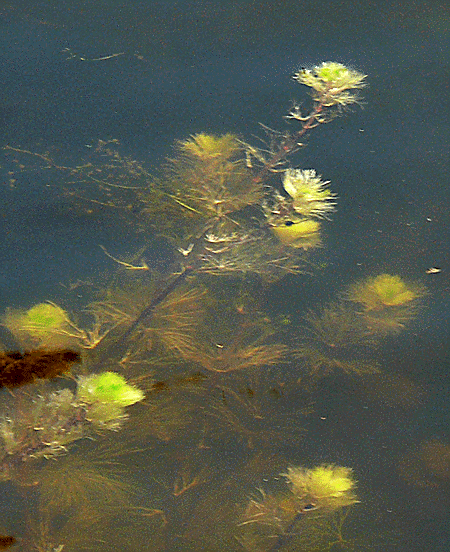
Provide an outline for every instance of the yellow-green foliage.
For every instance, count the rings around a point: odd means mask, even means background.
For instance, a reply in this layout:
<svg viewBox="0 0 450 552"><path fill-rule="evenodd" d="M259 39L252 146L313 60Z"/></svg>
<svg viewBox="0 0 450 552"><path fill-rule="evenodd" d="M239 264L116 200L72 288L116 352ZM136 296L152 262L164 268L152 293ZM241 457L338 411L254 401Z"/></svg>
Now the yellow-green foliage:
<svg viewBox="0 0 450 552"><path fill-rule="evenodd" d="M383 304L389 306L395 306L404 304L411 301L417 297L417 293L410 289L406 285L399 276L386 274L383 274L378 276L374 279L371 287L373 291Z"/></svg>
<svg viewBox="0 0 450 552"><path fill-rule="evenodd" d="M362 80L366 77L362 73L348 68L342 64L335 62L324 62L315 68L316 75L322 82L331 84L335 87L344 88L357 88L362 86Z"/></svg>
<svg viewBox="0 0 450 552"><path fill-rule="evenodd" d="M103 373L79 378L76 399L81 403L86 403L87 419L97 426L103 426L110 429L116 429L120 427L122 419L126 417L125 411L125 407L141 401L145 398L144 393L138 388L127 383L124 377L114 372L103 372Z"/></svg>
<svg viewBox="0 0 450 552"><path fill-rule="evenodd" d="M20 339L27 338L37 342L44 341L56 335L61 334L69 327L69 319L67 313L62 308L55 304L51 303L40 303L35 305L26 311L12 310L6 313L3 323L11 333Z"/></svg>
<svg viewBox="0 0 450 552"><path fill-rule="evenodd" d="M352 469L345 467L324 464L311 469L299 467L289 467L286 474L282 474L287 478L291 486L291 491L300 498L304 499L322 509L331 510L344 507L358 502L355 492L356 482L353 476Z"/></svg>
<svg viewBox="0 0 450 552"><path fill-rule="evenodd" d="M357 71L349 68L342 64L334 62L323 62L322 64L311 69L303 69L293 77L300 83L310 87L314 90L314 99L318 102L327 107L338 106L342 107L357 102L358 98L356 94L349 90L363 88L365 85L364 80L367 76Z"/></svg>
<svg viewBox="0 0 450 552"><path fill-rule="evenodd" d="M194 160L197 159L208 162L214 159L224 162L236 156L240 152L241 148L234 135L228 133L221 136L216 136L203 133L193 135L190 139L178 142L178 147L180 152Z"/></svg>
<svg viewBox="0 0 450 552"><path fill-rule="evenodd" d="M262 198L263 191L261 184L253 179L252 174L246 165L243 147L235 135L229 134L218 136L201 133L192 136L189 140L178 142L176 146L176 156L170 160L170 169L167 184L172 189L177 200L189 210L194 210L206 216L220 216L243 208L256 202Z"/></svg>
<svg viewBox="0 0 450 552"><path fill-rule="evenodd" d="M320 223L314 220L304 219L288 224L285 223L271 227L272 232L276 235L280 242L291 247L298 248L309 249L320 245L320 237L319 233L320 229Z"/></svg>
<svg viewBox="0 0 450 552"><path fill-rule="evenodd" d="M335 194L331 192L327 186L329 182L325 182L321 180L320 176L317 176L315 170L311 169L304 170L298 169L287 169L284 174L283 181L283 187L293 200L293 208L295 212L306 217L310 217L327 218L328 213L334 210L335 204Z"/></svg>
<svg viewBox="0 0 450 552"><path fill-rule="evenodd" d="M127 383L124 377L114 372L103 372L103 373L80 378L78 384L77 398L83 402L90 404L98 402L109 403L114 403L121 406L129 406L144 399L144 393L138 388Z"/></svg>
<svg viewBox="0 0 450 552"><path fill-rule="evenodd" d="M416 299L424 295L424 291L420 286L411 284L406 284L399 275L381 274L379 275L362 281L351 286L349 293L349 299L355 302L361 303L366 311L381 309L391 307L397 307L407 305Z"/></svg>

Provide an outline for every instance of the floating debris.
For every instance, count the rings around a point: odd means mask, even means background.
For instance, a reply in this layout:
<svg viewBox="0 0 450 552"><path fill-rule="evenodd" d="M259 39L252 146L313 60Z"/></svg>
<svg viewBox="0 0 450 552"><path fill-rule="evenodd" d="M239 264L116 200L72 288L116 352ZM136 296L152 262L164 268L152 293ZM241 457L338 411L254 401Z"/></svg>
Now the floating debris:
<svg viewBox="0 0 450 552"><path fill-rule="evenodd" d="M71 350L47 351L40 349L23 353L19 351L12 351L0 353L0 387L14 388L33 383L39 379L51 379L68 371L72 363L80 361L80 357L79 353Z"/></svg>

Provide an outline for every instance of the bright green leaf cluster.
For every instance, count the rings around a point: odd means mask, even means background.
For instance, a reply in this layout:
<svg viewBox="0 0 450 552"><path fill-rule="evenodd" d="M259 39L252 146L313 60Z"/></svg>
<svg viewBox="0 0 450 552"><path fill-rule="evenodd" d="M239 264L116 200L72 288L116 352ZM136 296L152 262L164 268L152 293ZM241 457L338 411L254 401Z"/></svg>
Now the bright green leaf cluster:
<svg viewBox="0 0 450 552"><path fill-rule="evenodd" d="M125 407L136 403L143 400L145 397L144 393L138 388L127 383L124 377L116 373L107 371L99 374L80 378L78 382L77 399L78 403L85 405L86 413L86 418L94 425L109 429L118 429L123 419L127 417L125 411Z"/></svg>
<svg viewBox="0 0 450 552"><path fill-rule="evenodd" d="M351 468L339 466L323 464L310 469L299 467L289 467L287 473L283 474L288 480L291 486L292 492L297 496L325 510L333 510L359 502L355 493L356 482Z"/></svg>
<svg viewBox="0 0 450 552"><path fill-rule="evenodd" d="M88 376L80 379L78 385L78 399L85 403L92 404L99 402L104 403L111 403L123 407L131 405L144 399L144 393L138 388L127 383L124 377L116 373L107 371L97 375Z"/></svg>
<svg viewBox="0 0 450 552"><path fill-rule="evenodd" d="M34 339L42 340L61 332L68 326L69 320L66 311L54 303L47 303L40 303L35 305L26 311L10 311L4 318L3 324L14 334L25 334Z"/></svg>
<svg viewBox="0 0 450 552"><path fill-rule="evenodd" d="M359 89L365 86L364 80L367 76L360 72L349 68L342 64L335 62L323 62L322 64L311 69L303 69L293 76L300 83L310 87L314 90L314 99L326 107L337 106L343 107L358 101L357 95L349 90Z"/></svg>

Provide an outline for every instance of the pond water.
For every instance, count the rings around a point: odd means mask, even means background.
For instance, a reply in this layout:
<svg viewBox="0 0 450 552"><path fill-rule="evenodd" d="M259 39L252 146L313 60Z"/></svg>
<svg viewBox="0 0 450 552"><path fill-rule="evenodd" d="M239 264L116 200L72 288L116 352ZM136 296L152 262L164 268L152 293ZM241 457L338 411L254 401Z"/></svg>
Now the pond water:
<svg viewBox="0 0 450 552"><path fill-rule="evenodd" d="M1 226L0 503L0 547L24 551L336 551L340 550L445 551L450 548L449 331L449 98L450 9L444 2L294 1L275 3L264 0L45 2L20 1L0 5Z"/></svg>

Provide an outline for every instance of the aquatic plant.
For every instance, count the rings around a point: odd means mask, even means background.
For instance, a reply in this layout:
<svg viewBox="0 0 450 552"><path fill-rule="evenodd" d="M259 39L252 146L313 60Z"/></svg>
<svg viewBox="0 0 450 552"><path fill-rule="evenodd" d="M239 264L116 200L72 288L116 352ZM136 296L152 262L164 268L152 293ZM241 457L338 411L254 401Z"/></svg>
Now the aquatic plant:
<svg viewBox="0 0 450 552"><path fill-rule="evenodd" d="M244 151L248 152L248 146L232 135L214 136L201 133L186 141L177 143L175 156L169 160L169 170L165 177L164 187L170 190L169 196L185 209L186 216L195 220L197 214L206 218L198 229L197 234L187 249L180 249L196 272L220 275L232 273L255 273L264 276L278 277L287 272L297 272L301 270L297 254L287 253L280 245L290 244L297 248L309 249L317 246L320 241L318 235L319 225L311 223L306 229L307 220L298 225L295 238L274 240L268 230L271 226L278 227L288 222L286 216L276 216L277 206L282 200L274 189L262 186L262 179L254 176L244 157ZM304 185L298 192L296 200L291 198L290 214L295 216L295 222L299 222L300 204L309 205L309 209L303 208L304 212L317 214L329 211L331 202L326 200L326 186L310 172L305 172ZM263 210L269 224L249 224L249 220L241 215L251 206L261 215ZM310 189L308 195L304 188Z"/></svg>
<svg viewBox="0 0 450 552"><path fill-rule="evenodd" d="M191 433L198 429L197 415L199 410L189 393L193 390L186 384L184 389L172 391L169 386L161 391L154 391L153 395L149 393L152 400L140 413L140 417L131 417L126 428L127 438L131 438L137 442L144 442L159 441L168 442L177 438L181 439ZM164 383L156 382L164 388Z"/></svg>
<svg viewBox="0 0 450 552"><path fill-rule="evenodd" d="M201 327L199 327L199 338L192 350L182 357L209 371L218 374L256 369L272 366L282 361L289 349L283 344L268 342L274 332L263 316L252 317L248 315L236 313L232 314L227 307L223 310L219 308L211 310ZM225 325L217 323L227 316Z"/></svg>
<svg viewBox="0 0 450 552"><path fill-rule="evenodd" d="M193 338L198 324L202 321L204 310L203 304L207 299L207 290L200 286L192 288L178 284L172 294L168 293L165 285L160 293L155 289L155 285L146 281L133 281L128 283L123 277L117 287L113 286L103 290L104 299L91 303L88 308L100 322L102 326L114 328L114 338L106 343L118 351L124 346L128 355L135 351L160 351L161 355L163 350L179 355L186 354L194 348ZM143 304L148 306L142 310Z"/></svg>
<svg viewBox="0 0 450 552"><path fill-rule="evenodd" d="M218 275L231 271L244 273L251 272L262 273L266 264L278 278L286 273L301 272L303 264L299 258L300 249L313 249L320 245L319 224L310 219L326 218L334 208L335 196L313 169L299 169L289 166L289 159L303 144L303 137L314 128L340 115L345 107L358 101L357 91L364 86L365 75L340 63L325 62L310 69L302 69L294 75L295 81L312 89L313 109L304 116L297 105L288 115L302 127L292 132L279 132L263 127L269 135L269 143L263 148L256 147L229 133L218 135L201 132L175 144L174 153L167 161L157 178L151 176L141 163L121 155L117 150L118 140L101 141L86 163L70 169L72 178L77 174L82 182L92 182L105 197L101 199L84 198L93 205L119 208L129 224L135 213L137 232L147 231L149 227L175 243L184 257L180 264L188 266L191 274L199 270ZM212 252L208 236L235 235L225 246L224 255L217 246ZM41 155L23 150L24 154L32 155L61 170L69 170L64 164L52 161L47 154ZM283 189L281 194L279 182L275 182L271 175L282 172ZM220 227L225 221L235 228L224 232ZM98 163L94 162L93 153L100 155ZM19 148L8 147L12 152L21 153ZM273 233L279 240L270 239ZM71 196L78 195L71 189ZM133 193L137 201L133 203Z"/></svg>
<svg viewBox="0 0 450 552"><path fill-rule="evenodd" d="M14 479L19 476L26 463L34 459L50 458L62 455L67 452L67 446L86 435L84 412L74 404L74 395L68 388L54 392L44 392L21 395L15 401L11 401L0 420L0 480Z"/></svg>
<svg viewBox="0 0 450 552"><path fill-rule="evenodd" d="M366 552L384 552L388 550L396 550L400 547L413 550L416 542L410 534L408 538L403 534L401 528L393 522L392 518L379 512L380 506L377 501L378 508L369 504L360 505L356 508L352 506L336 510L325 515L321 514L320 510L311 510L297 515L295 521L286 526L286 522L282 523L280 528L270 525L266 527L258 523L241 526L238 539L244 549L253 552L257 550L268 552L282 551L309 552L351 551ZM282 506L287 513L292 506L287 499ZM272 496L272 505L267 501L267 507L277 508L276 502ZM278 516L282 519L284 513L278 510Z"/></svg>
<svg viewBox="0 0 450 552"><path fill-rule="evenodd" d="M295 212L306 217L327 218L328 214L334 210L336 202L335 201L336 194L332 193L327 186L329 181L324 182L316 174L315 170L311 169L304 170L298 169L286 169L283 175L283 185L284 189L292 199L292 206Z"/></svg>
<svg viewBox="0 0 450 552"><path fill-rule="evenodd" d="M94 322L90 329L79 327L71 318L68 312L52 302L36 304L27 311L9 309L3 317L2 322L20 344L28 348L35 348L58 349L71 346L72 347L78 346L84 349L93 349L106 337L113 327L105 324L94 315Z"/></svg>
<svg viewBox="0 0 450 552"><path fill-rule="evenodd" d="M314 220L290 216L288 220L283 221L277 220L271 227L272 232L274 233L282 244L295 248L306 250L312 249L321 246L320 229L320 223Z"/></svg>
<svg viewBox="0 0 450 552"><path fill-rule="evenodd" d="M243 146L236 136L229 134L218 136L203 133L199 133L184 141L177 142L175 146L176 155L169 160L169 179L168 184L175 198L183 205L209 217L220 218L230 213L238 211L261 200L263 196L263 189L260 183L252 181L252 174L245 162Z"/></svg>
<svg viewBox="0 0 450 552"><path fill-rule="evenodd" d="M143 400L144 396L143 392L135 386L128 384L122 376L110 372L78 378L78 389L76 393L66 388L58 391L44 390L19 395L15 401L10 401L0 421L0 480L8 480L16 477L26 462L35 459L56 457L65 454L72 443L90 435L96 429L118 429L126 415L125 407Z"/></svg>
<svg viewBox="0 0 450 552"><path fill-rule="evenodd" d="M313 409L310 396L294 385L279 371L276 377L267 370L244 375L238 372L232 377L228 375L217 382L217 389L205 397L201 397L199 402L204 415L205 428L204 432L208 442L229 443L237 440L250 448L278 449L281 443L299 443L305 433L305 423ZM289 417L284 416L288 410Z"/></svg>
<svg viewBox="0 0 450 552"><path fill-rule="evenodd" d="M128 384L123 376L113 372L102 372L104 373L78 378L78 384L76 398L77 403L85 406L86 412L86 419L95 425L108 427L110 430L119 427L123 418L126 417L125 411L125 407L141 401L146 397L140 389L133 385Z"/></svg>
<svg viewBox="0 0 450 552"><path fill-rule="evenodd" d="M67 312L57 305L49 302L36 304L26 311L16 310L8 310L2 320L3 325L21 342L25 340L31 341L35 344L46 344L56 336L66 331L70 327L70 323Z"/></svg>
<svg viewBox="0 0 450 552"><path fill-rule="evenodd" d="M39 494L40 510L48 520L61 516L72 519L77 519L83 526L92 525L130 507L132 495L136 493L136 489L123 478L126 473L125 468L114 459L114 451L106 455L100 449L96 454L95 450L87 451L83 448L75 451L54 463L45 465L39 473Z"/></svg>
<svg viewBox="0 0 450 552"><path fill-rule="evenodd" d="M257 274L263 282L275 281L284 275L305 272L306 263L298 255L287 252L282 241L273 236L267 229L249 230L230 228L230 224L225 223L204 235L204 246L197 259L195 273L210 274L216 276L237 276L244 277L250 274ZM309 233L301 243L305 250L309 247L305 244L313 244ZM297 237L298 242L306 236Z"/></svg>
<svg viewBox="0 0 450 552"><path fill-rule="evenodd" d="M285 493L270 494L260 488L258 495L251 499L248 503L242 516L242 520L240 526L256 525L268 526L272 530L277 528L281 533L287 525L296 517L299 511L299 505L294 495Z"/></svg>
<svg viewBox="0 0 450 552"><path fill-rule="evenodd" d="M272 141L265 150L253 147L246 144L248 156L258 162L261 168L256 177L257 181L264 181L269 173L285 169L287 158L305 144L301 141L309 131L321 124L327 123L342 113L350 105L359 102L358 89L364 88L366 75L335 62L325 62L310 69L303 68L293 76L296 81L311 88L312 97L314 102L313 109L308 113L303 113L299 105L294 105L288 116L301 124L302 129L286 134L280 133L267 129Z"/></svg>
<svg viewBox="0 0 450 552"><path fill-rule="evenodd" d="M180 288L171 293L166 299L159 303L148 317L141 320L142 324L141 330L143 339L151 348L160 343L169 351L181 356L188 354L195 346L195 336L198 326L202 322L204 315L204 304L207 300L207 290L201 286L192 288Z"/></svg>
<svg viewBox="0 0 450 552"><path fill-rule="evenodd" d="M141 164L116 152L117 141L101 142L88 161L73 168L51 162L48 154L38 157L59 170L70 170L70 179L89 184L88 190L68 192L93 206L116 209L139 236L161 235L167 244L174 245L172 264L158 291L152 283L107 290L103 299L90 304L83 316L92 316L87 326L51 302L6 318L12 333L40 344L74 343L83 350L83 373L69 389L47 386L13 399L0 423L2 479L25 479L23 466L33 459L55 458L83 437L103 434L105 429L119 429L129 406L144 400L144 392L115 370L133 369L140 378L149 378L146 368L162 362L163 355L172 354L170 369L196 371L191 380L206 380L189 393L174 392L166 373L151 391L164 390L170 398L143 405L144 415L131 423L130 435L160 438L165 441L179 435L183 446L192 446L192 440L180 436L188 425L195 426L194 441L200 451L217 437L226 445L231 435L251 447L260 441L267 450L276 442L288 443L302 436L301 420L309 411L310 397L307 391L287 396L294 386L300 387L298 375L281 376L289 349L277 340L272 322L254 303L250 310L232 303L245 295L239 291L223 309L210 305L203 288L191 287L192 281L212 282L208 276L229 276L230 287L241 286L249 294L249 280L258 280L258 294L268 289L267 283L305 271L306 251L316 249L321 243L320 229L335 208L336 195L313 169L294 168L292 158L312 129L340 115L345 107L358 101L357 90L364 85L365 76L338 63L327 62L312 69L301 70L293 78L312 89L313 106L306 115L296 105L289 114L297 131L279 132L265 128L269 142L259 149L228 133L222 135L199 133L175 143L173 154L154 178ZM357 502L350 469L326 465L311 469L288 467L282 492L267 493L248 507L242 525L268 526L271 550L278 550L295 532L296 526L317 509L326 516ZM89 537L92 525L129 507L126 493L115 476L75 456L44 466L40 492L44 524L77 530L77 521ZM335 306L309 317L309 336L295 354L315 370L339 368L347 372L373 370L373 363L345 357L349 347L362 348L371 343L371 333L354 310ZM189 492L200 480L190 468L177 479L170 492L180 501L201 499ZM118 279L123 280L123 269L148 274L150 262L125 263L104 250L108 258L122 267ZM216 505L223 496L215 480L210 487ZM64 538L48 540L59 547L65 546ZM158 368L165 373L166 363Z"/></svg>
<svg viewBox="0 0 450 552"><path fill-rule="evenodd" d="M351 286L348 292L348 299L362 305L365 311L379 310L388 307L394 307L405 306L424 295L424 287L417 284L407 284L399 275L382 274L365 279Z"/></svg>
<svg viewBox="0 0 450 552"><path fill-rule="evenodd" d="M28 489L29 503L26 513L25 534L21 536L21 544L28 550L43 552L59 552L63 550L108 550L116 548L122 550L147 550L151 541L151 550L160 550L160 546L154 548L154 541L162 539L161 530L165 522L164 511L143 505L148 503L148 497L143 493L139 493L139 488L130 475L130 471L125 462L131 455L135 456L138 450L129 449L126 444L116 440L110 440L105 443L87 441L73 449L70 454L56 462L46 463L38 470L34 470L33 487Z"/></svg>
<svg viewBox="0 0 450 552"><path fill-rule="evenodd" d="M338 537L342 537L342 527L351 506L359 502L355 493L356 483L351 469L333 465L323 464L310 469L299 467L289 467L286 473L281 474L287 481L290 490L278 489L270 492L260 489L257 497L251 499L242 514L239 526L242 530L240 540L248 550L261 549L272 552L280 550L295 540L295 549L302 550L305 543L305 550L316 549L311 547L311 532L316 533L319 528L319 535L314 535L313 544L320 543L324 546L332 541L330 528L323 520L328 520L333 525L339 521Z"/></svg>
<svg viewBox="0 0 450 552"><path fill-rule="evenodd" d="M296 342L294 346L294 357L303 360L308 371L313 378L321 378L333 371L338 370L348 374L370 374L379 372L379 365L371 354L377 342L373 334L355 310L344 302L334 302L318 310L310 310L305 317L306 324L303 333Z"/></svg>
<svg viewBox="0 0 450 552"><path fill-rule="evenodd" d="M352 469L340 466L324 464L310 469L299 467L289 467L286 473L282 474L287 480L290 486L291 491L299 500L303 501L307 504L311 504L322 511L330 511L354 504L358 502L355 492L356 484Z"/></svg>
<svg viewBox="0 0 450 552"><path fill-rule="evenodd" d="M323 63L310 69L303 69L295 74L294 78L300 83L312 88L313 92L313 98L316 103L325 107L337 107L341 109L346 107L359 101L359 97L356 91L366 86L365 81L366 75L356 70L347 67L341 63L331 62L323 62Z"/></svg>
<svg viewBox="0 0 450 552"><path fill-rule="evenodd" d="M383 273L357 282L351 286L345 295L347 299L362 306L361 318L366 326L373 334L382 336L397 333L404 329L406 323L416 316L419 306L419 301L426 293L425 287L418 283L406 283L400 276Z"/></svg>
<svg viewBox="0 0 450 552"><path fill-rule="evenodd" d="M98 402L116 404L122 407L128 406L140 401L144 398L143 392L135 386L128 384L123 376L113 372L102 372L104 373L78 378L77 398L84 403L89 404L94 404Z"/></svg>
<svg viewBox="0 0 450 552"><path fill-rule="evenodd" d="M257 344L259 340L257 338L252 344L244 345L236 341L226 344L217 344L215 347L206 345L194 352L185 356L187 360L193 361L209 371L219 373L224 373L236 371L246 370L250 368L259 368L276 364L285 356L287 350L286 346L279 344Z"/></svg>

